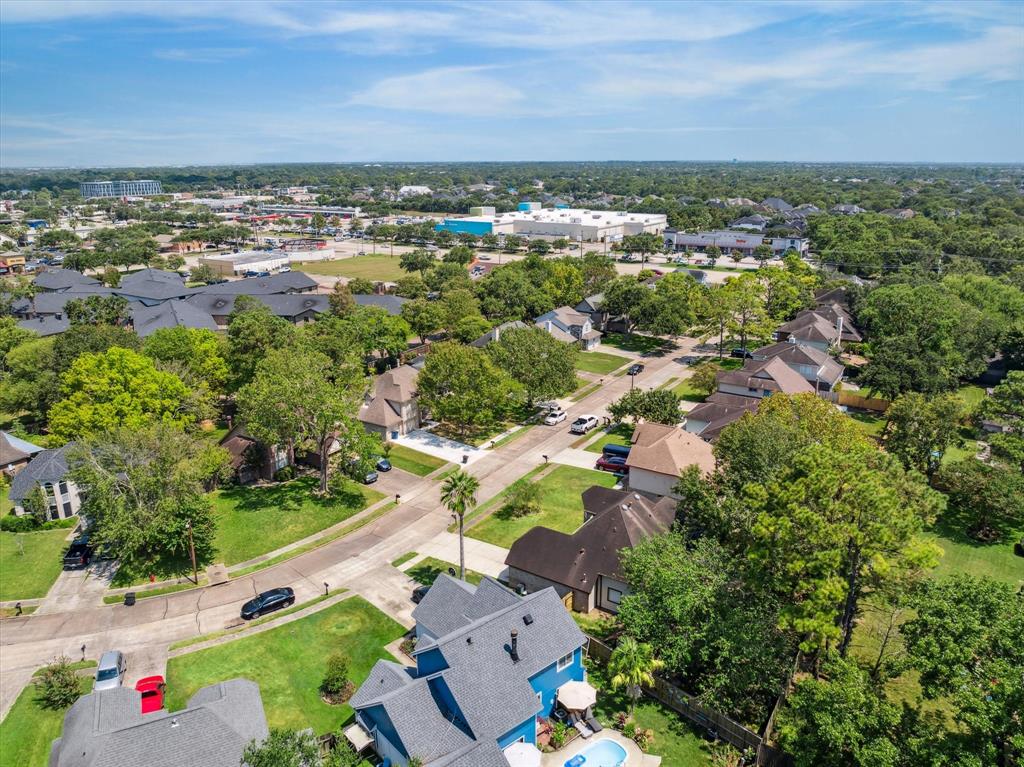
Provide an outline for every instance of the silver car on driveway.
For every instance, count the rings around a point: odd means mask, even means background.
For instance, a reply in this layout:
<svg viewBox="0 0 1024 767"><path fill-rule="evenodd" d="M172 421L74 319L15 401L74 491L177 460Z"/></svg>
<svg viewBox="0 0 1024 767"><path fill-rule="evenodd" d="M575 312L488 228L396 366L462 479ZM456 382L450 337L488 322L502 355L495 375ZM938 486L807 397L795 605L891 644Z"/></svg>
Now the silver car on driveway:
<svg viewBox="0 0 1024 767"><path fill-rule="evenodd" d="M112 689L122 686L126 670L126 661L124 655L118 650L104 652L100 659L97 669L95 678L94 691Z"/></svg>

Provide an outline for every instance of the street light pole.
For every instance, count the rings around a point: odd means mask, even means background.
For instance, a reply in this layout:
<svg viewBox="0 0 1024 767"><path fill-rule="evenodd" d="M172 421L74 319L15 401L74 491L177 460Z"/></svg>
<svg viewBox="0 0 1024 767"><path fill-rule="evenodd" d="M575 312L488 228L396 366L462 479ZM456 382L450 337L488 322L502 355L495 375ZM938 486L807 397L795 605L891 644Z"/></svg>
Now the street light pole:
<svg viewBox="0 0 1024 767"><path fill-rule="evenodd" d="M191 519L187 523L187 527L189 539L189 543L190 557L194 575L194 581L198 586L198 577L194 543Z"/></svg>

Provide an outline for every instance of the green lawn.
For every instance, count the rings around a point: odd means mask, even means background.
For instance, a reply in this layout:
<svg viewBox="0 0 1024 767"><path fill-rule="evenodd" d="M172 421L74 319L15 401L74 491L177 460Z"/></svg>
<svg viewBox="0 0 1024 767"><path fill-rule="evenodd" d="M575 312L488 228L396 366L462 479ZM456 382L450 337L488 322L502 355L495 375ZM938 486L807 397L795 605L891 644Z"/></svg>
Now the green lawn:
<svg viewBox="0 0 1024 767"><path fill-rule="evenodd" d="M605 333L601 339L601 343L621 350L644 354L666 347L670 344L662 339L637 334L627 335L620 333Z"/></svg>
<svg viewBox="0 0 1024 767"><path fill-rule="evenodd" d="M703 767L712 763L705 742L688 721L672 710L648 696L642 696L636 706L634 720L638 726L654 730L654 736L648 750L650 754L662 757L662 764L668 767ZM613 689L608 680L606 670L601 664L591 661L588 665L588 680L599 690L594 712L602 724L610 728L617 712L629 710L629 700L623 688Z"/></svg>
<svg viewBox="0 0 1024 767"><path fill-rule="evenodd" d="M180 710L199 688L227 679L242 677L258 682L269 727L300 729L310 727L318 734L336 730L353 714L349 705L331 706L322 701L318 688L323 676L327 657L338 649L349 657L351 681L358 687L377 659L390 657L384 646L405 634L401 626L361 598L351 597L315 614L262 633L170 659L167 664L168 710Z"/></svg>
<svg viewBox="0 0 1024 767"><path fill-rule="evenodd" d="M536 483L541 487L541 511L537 514L516 518L509 517L500 509L467 532L468 536L507 548L524 533L536 526L543 526L569 533L581 526L583 519L582 492L593 485L612 487L617 481L612 473L560 465Z"/></svg>
<svg viewBox="0 0 1024 767"><path fill-rule="evenodd" d="M331 261L314 261L293 263L291 268L309 273L332 276L342 276L352 278L363 278L371 280L393 282L408 274L399 267L399 255L391 256L378 254L339 259Z"/></svg>
<svg viewBox="0 0 1024 767"><path fill-rule="evenodd" d="M854 420L859 430L867 436L879 439L887 421L884 417L882 417L868 413L850 411L846 414Z"/></svg>
<svg viewBox="0 0 1024 767"><path fill-rule="evenodd" d="M0 725L0 763L14 767L44 767L48 764L50 748L53 740L60 736L66 710L53 710L42 708L37 701L35 684L30 684L25 687ZM80 694L91 692L92 677L81 677L80 682Z"/></svg>
<svg viewBox="0 0 1024 767"><path fill-rule="evenodd" d="M216 491L212 496L217 524L216 559L229 565L245 561L316 533L348 518L384 497L382 493L352 481L345 482L345 492L339 496L320 498L316 496L318 478L307 477L268 487L234 487Z"/></svg>
<svg viewBox="0 0 1024 767"><path fill-rule="evenodd" d="M447 463L445 460L398 444L391 444L388 458L395 467L419 476L425 476Z"/></svg>
<svg viewBox="0 0 1024 767"><path fill-rule="evenodd" d="M966 385L961 387L957 392L958 396L964 401L969 410L973 410L985 397L985 388L977 385Z"/></svg>
<svg viewBox="0 0 1024 767"><path fill-rule="evenodd" d="M6 601L44 597L62 569L62 556L69 529L59 529L22 533L0 532L0 600Z"/></svg>
<svg viewBox="0 0 1024 767"><path fill-rule="evenodd" d="M397 558L391 562L391 567L399 568L403 564L416 557L418 553L414 551L410 551Z"/></svg>
<svg viewBox="0 0 1024 767"><path fill-rule="evenodd" d="M586 451L601 454L605 445L610 444L622 445L625 446L630 444L630 440L634 429L633 425L625 424L617 424L604 434L597 440L584 448Z"/></svg>
<svg viewBox="0 0 1024 767"><path fill-rule="evenodd" d="M582 352L577 355L576 369L600 375L606 375L616 370L629 362L629 358L618 355L601 352Z"/></svg>
<svg viewBox="0 0 1024 767"><path fill-rule="evenodd" d="M692 402L704 402L708 394L703 391L699 391L691 385L692 378L686 378L673 388L672 392L684 400Z"/></svg>
<svg viewBox="0 0 1024 767"><path fill-rule="evenodd" d="M1015 555L1013 549L1013 540L1019 540L1021 530L1010 541L988 544L978 542L959 531L939 522L930 535L943 548L944 554L933 574L937 578L959 573L966 573L978 577L985 576L1010 583L1016 586L1024 585L1024 558Z"/></svg>
<svg viewBox="0 0 1024 767"><path fill-rule="evenodd" d="M428 586L432 585L439 575L449 572L449 568L453 568L458 574L458 565L431 557L426 557L414 566L405 571L408 576L418 583ZM466 568L466 581L474 585L479 584L484 575Z"/></svg>

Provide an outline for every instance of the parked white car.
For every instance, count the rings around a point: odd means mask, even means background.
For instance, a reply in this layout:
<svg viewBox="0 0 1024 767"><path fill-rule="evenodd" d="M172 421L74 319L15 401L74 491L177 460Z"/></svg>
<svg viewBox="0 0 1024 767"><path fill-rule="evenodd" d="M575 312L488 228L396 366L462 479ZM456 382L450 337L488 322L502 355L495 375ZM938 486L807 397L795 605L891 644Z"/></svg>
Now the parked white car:
<svg viewBox="0 0 1024 767"><path fill-rule="evenodd" d="M548 413L544 420L544 424L551 426L556 425L566 420L567 416L566 411L559 409L555 409Z"/></svg>
<svg viewBox="0 0 1024 767"><path fill-rule="evenodd" d="M593 415L584 415L577 418L571 425L570 432L576 434L585 434L598 426L598 418Z"/></svg>
<svg viewBox="0 0 1024 767"><path fill-rule="evenodd" d="M122 686L126 668L126 661L124 655L120 651L112 650L103 653L98 664L95 676L94 690L98 691L116 688Z"/></svg>

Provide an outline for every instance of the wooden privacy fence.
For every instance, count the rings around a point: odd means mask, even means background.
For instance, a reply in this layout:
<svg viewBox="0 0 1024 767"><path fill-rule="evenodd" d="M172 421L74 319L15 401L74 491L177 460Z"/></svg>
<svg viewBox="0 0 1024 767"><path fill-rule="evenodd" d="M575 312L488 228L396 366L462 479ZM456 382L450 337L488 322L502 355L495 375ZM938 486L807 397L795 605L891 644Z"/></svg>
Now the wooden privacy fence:
<svg viewBox="0 0 1024 767"><path fill-rule="evenodd" d="M766 767L774 767L787 763L788 759L783 753L768 745L762 736L720 712L702 705L696 698L663 678L656 676L654 687L644 686L644 692L708 732L711 737L725 741L742 752L752 751L756 756L754 764ZM588 655L606 663L612 655L612 648L599 640L588 636Z"/></svg>
<svg viewBox="0 0 1024 767"><path fill-rule="evenodd" d="M885 412L891 404L887 399L864 397L849 391L842 390L838 392L821 392L822 397L839 405L881 413Z"/></svg>

